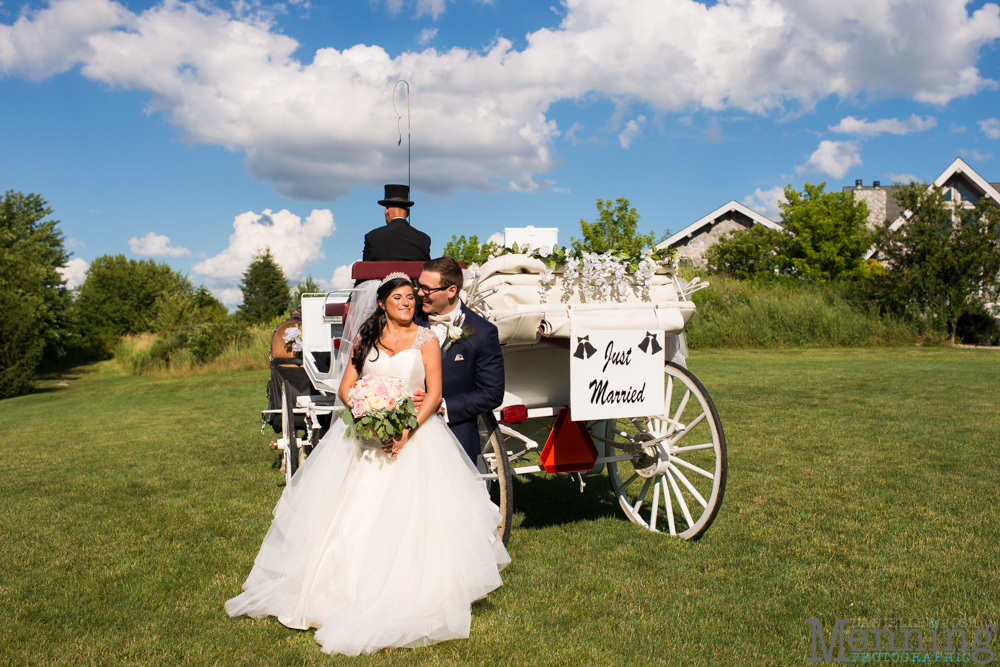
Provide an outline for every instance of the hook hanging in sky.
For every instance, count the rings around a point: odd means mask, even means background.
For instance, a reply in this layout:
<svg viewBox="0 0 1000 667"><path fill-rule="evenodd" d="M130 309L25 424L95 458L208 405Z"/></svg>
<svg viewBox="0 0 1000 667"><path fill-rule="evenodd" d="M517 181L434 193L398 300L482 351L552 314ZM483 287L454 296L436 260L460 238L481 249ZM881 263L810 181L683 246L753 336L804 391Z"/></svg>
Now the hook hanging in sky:
<svg viewBox="0 0 1000 667"><path fill-rule="evenodd" d="M401 82L406 85L407 101L408 144L408 170L407 187L410 188L410 154L411 138L410 115L410 88L408 82L404 80L398 80L393 89L393 93L392 97L393 109L397 116L397 131L399 135L397 146L401 145L402 138L400 128L401 116L396 108L395 101L396 90Z"/></svg>

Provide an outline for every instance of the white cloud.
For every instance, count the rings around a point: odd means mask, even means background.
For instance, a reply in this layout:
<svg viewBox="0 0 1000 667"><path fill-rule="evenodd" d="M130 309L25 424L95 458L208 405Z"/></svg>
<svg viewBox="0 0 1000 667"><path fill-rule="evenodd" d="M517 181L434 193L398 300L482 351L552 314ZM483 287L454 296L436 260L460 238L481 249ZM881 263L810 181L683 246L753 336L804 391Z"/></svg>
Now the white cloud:
<svg viewBox="0 0 1000 667"><path fill-rule="evenodd" d="M991 118L979 121L979 125L982 132L990 139L1000 139L1000 119L996 118Z"/></svg>
<svg viewBox="0 0 1000 667"><path fill-rule="evenodd" d="M170 245L170 239L166 236L162 235L158 235L153 232L149 232L143 238L132 237L129 241L129 246L132 253L139 256L156 257L187 257L191 254L189 249L182 247L174 247Z"/></svg>
<svg viewBox="0 0 1000 667"><path fill-rule="evenodd" d="M242 292L239 288L233 287L215 287L210 289L213 295L220 300L223 304L232 309L238 306L242 303Z"/></svg>
<svg viewBox="0 0 1000 667"><path fill-rule="evenodd" d="M424 46L428 44L435 39L438 33L438 29L436 28L432 29L428 28L424 28L419 34L417 40L420 45Z"/></svg>
<svg viewBox="0 0 1000 667"><path fill-rule="evenodd" d="M901 121L896 118L880 119L869 123L867 119L857 119L852 116L845 117L835 126L831 126L827 129L833 132L857 135L865 137L873 137L883 133L902 135L926 131L936 126L937 122L934 117L919 117L914 114L908 119Z"/></svg>
<svg viewBox="0 0 1000 667"><path fill-rule="evenodd" d="M779 203L787 201L784 194L784 188L781 186L776 186L767 190L756 188L754 193L743 198L742 204L772 220L779 221L781 218Z"/></svg>
<svg viewBox="0 0 1000 667"><path fill-rule="evenodd" d="M327 200L344 195L356 186L376 187L385 182L387 165L401 160L405 152L385 136L397 119L385 97L395 81L405 77L419 94L423 150L413 158L414 188L442 196L463 187L494 192L507 182L528 189L534 177L556 167L552 146L559 129L546 114L560 100L606 99L623 109L641 103L657 114L736 109L761 115L809 110L828 95L847 100L900 96L938 105L997 85L977 69L980 52L1000 38L1000 7L990 2L970 13L964 0L847 0L836 3L795 0L741 0L707 5L696 0L567 0L561 25L530 32L521 51L501 36L483 51L456 48L440 52L432 49L390 57L379 45L319 49L308 62L294 58L300 45L260 13L232 13L200 3L173 0L136 13L111 0L54 0L44 9L28 12L11 25L0 24L0 65L11 75L40 79L80 66L83 76L119 88L151 93L150 110L162 113L188 140L245 152L245 165L254 179L273 183L277 192L293 198ZM412 7L415 14L440 15L447 0L386 0L391 10Z"/></svg>
<svg viewBox="0 0 1000 667"><path fill-rule="evenodd" d="M68 261L66 265L57 268L56 271L61 274L66 283L67 289L74 289L80 285L85 279L89 264L84 260L80 258L73 258Z"/></svg>
<svg viewBox="0 0 1000 667"><path fill-rule="evenodd" d="M920 178L908 173L899 173L889 172L888 177L890 183L901 183L920 182Z"/></svg>
<svg viewBox="0 0 1000 667"><path fill-rule="evenodd" d="M645 115L639 115L636 119L630 120L626 124L624 130L618 134L619 141L622 148L628 150L633 139L641 135L643 125L646 119Z"/></svg>
<svg viewBox="0 0 1000 667"><path fill-rule="evenodd" d="M86 244L82 240L75 238L66 238L66 246L69 248L77 248L82 249L86 248Z"/></svg>
<svg viewBox="0 0 1000 667"><path fill-rule="evenodd" d="M504 234L500 232L496 232L491 235L486 241L486 243L494 243L500 246L503 246L505 242Z"/></svg>
<svg viewBox="0 0 1000 667"><path fill-rule="evenodd" d="M958 153L964 158L971 159L975 161L986 161L992 159L994 154L990 153L983 153L975 149L970 150L966 149L958 149Z"/></svg>
<svg viewBox="0 0 1000 667"><path fill-rule="evenodd" d="M194 265L191 271L206 278L206 284L221 300L220 291L233 288L237 284L254 256L266 247L270 248L272 254L290 281L299 281L305 278L305 268L313 262L325 257L321 249L323 240L336 231L331 211L327 209L314 209L304 222L300 217L285 210L274 213L268 208L261 213L248 212L236 216L233 224L234 232L229 238L229 246L220 253Z"/></svg>
<svg viewBox="0 0 1000 667"><path fill-rule="evenodd" d="M858 166L862 164L858 144L854 142L844 142L823 140L804 165L796 166L796 171L800 174L808 172L815 173L823 173L836 178L842 178L852 166Z"/></svg>
<svg viewBox="0 0 1000 667"><path fill-rule="evenodd" d="M327 281L323 280L318 281L325 290L330 290L348 288L352 288L355 280L351 277L352 263L340 266L336 268L332 276L331 280Z"/></svg>

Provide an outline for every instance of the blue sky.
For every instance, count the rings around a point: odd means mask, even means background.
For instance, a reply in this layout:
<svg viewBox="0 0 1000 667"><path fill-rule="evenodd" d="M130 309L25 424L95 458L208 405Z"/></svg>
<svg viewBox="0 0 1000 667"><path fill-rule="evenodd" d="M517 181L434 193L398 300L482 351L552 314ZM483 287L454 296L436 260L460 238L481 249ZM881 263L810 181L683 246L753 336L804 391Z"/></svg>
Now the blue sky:
<svg viewBox="0 0 1000 667"><path fill-rule="evenodd" d="M401 77L412 85L414 225L430 234L437 253L453 234L478 234L481 240L508 226L558 226L562 243L578 232L579 218L594 219L596 198L627 197L641 214L641 231L677 231L733 198L774 218L780 188L827 181L829 190L862 180L932 180L956 157L962 157L989 181L1000 181L1000 10L995 3L936 0L741 0L701 3L691 0L572 0L550 4L507 0L397 0L327 4L304 0L275 3L110 2L103 0L16 3L0 2L0 188L39 193L48 199L75 256L68 276L78 281L89 262L104 253L156 258L206 284L231 306L239 302L238 279L256 248L269 244L293 281L310 274L330 286L343 283L349 263L359 258L364 234L381 223L381 184L406 181L406 142L398 148L391 87Z"/></svg>

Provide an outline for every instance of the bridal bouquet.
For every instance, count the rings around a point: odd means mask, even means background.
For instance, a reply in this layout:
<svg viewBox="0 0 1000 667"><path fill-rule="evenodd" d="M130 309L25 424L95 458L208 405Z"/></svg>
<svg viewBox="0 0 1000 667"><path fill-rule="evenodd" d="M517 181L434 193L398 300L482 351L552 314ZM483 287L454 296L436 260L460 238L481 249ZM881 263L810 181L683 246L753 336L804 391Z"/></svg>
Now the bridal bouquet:
<svg viewBox="0 0 1000 667"><path fill-rule="evenodd" d="M416 428L417 424L416 416L417 412L411 396L406 392L400 379L383 375L368 374L361 377L349 393L350 410L345 410L340 414L350 433L353 428L358 438L367 440L376 439L383 443L400 436L406 428Z"/></svg>

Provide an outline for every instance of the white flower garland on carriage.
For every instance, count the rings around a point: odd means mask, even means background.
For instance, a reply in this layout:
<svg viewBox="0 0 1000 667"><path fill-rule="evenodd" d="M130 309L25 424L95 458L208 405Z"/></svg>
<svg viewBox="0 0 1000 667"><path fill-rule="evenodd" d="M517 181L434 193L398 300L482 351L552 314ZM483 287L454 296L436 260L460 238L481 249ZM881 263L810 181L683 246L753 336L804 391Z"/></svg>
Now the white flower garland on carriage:
<svg viewBox="0 0 1000 667"><path fill-rule="evenodd" d="M497 325L502 344L533 344L543 337L568 338L571 316L580 321L601 321L599 328L607 328L609 315L627 328L661 330L667 335L668 358L684 366L687 352L682 330L696 308L689 298L692 293L709 285L697 278L688 283L677 276L676 250L671 248L646 250L641 253L630 253L613 249L601 254L556 246L514 246L498 248L482 266L472 265L466 269L464 297L467 304Z"/></svg>

